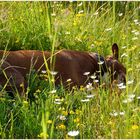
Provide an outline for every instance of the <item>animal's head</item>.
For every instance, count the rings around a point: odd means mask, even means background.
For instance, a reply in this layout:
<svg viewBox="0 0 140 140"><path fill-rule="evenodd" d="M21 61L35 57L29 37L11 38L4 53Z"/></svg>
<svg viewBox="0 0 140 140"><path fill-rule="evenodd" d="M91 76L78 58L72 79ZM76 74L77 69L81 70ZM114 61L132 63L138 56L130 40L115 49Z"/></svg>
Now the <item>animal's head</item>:
<svg viewBox="0 0 140 140"><path fill-rule="evenodd" d="M119 49L117 44L115 42L112 46L112 56L107 56L106 59L107 66L111 75L111 82L114 82L112 81L117 80L118 83L124 83L125 85L126 81L126 69L123 65L123 64L119 62Z"/></svg>

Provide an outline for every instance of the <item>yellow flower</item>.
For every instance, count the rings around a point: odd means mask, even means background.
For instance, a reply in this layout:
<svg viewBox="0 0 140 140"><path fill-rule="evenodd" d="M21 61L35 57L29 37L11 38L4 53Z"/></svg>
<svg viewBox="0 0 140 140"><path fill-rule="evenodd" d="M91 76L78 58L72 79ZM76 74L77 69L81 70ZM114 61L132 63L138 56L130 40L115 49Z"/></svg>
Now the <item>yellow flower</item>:
<svg viewBox="0 0 140 140"><path fill-rule="evenodd" d="M23 104L28 104L28 102L27 101L23 101Z"/></svg>
<svg viewBox="0 0 140 140"><path fill-rule="evenodd" d="M48 79L48 75L46 74L42 75L44 76L44 78Z"/></svg>
<svg viewBox="0 0 140 140"><path fill-rule="evenodd" d="M124 34L122 36L123 41L125 39L126 39L127 36Z"/></svg>
<svg viewBox="0 0 140 140"><path fill-rule="evenodd" d="M64 102L67 106L68 102L67 101Z"/></svg>
<svg viewBox="0 0 140 140"><path fill-rule="evenodd" d="M54 77L53 79L52 77L51 82L53 82L54 84L55 80Z"/></svg>
<svg viewBox="0 0 140 140"><path fill-rule="evenodd" d="M32 8L29 10L34 11Z"/></svg>
<svg viewBox="0 0 140 140"><path fill-rule="evenodd" d="M138 48L136 47L138 46L134 46L129 49L127 50L129 51L133 51Z"/></svg>
<svg viewBox="0 0 140 140"><path fill-rule="evenodd" d="M76 86L74 86L73 85L72 90L76 90Z"/></svg>
<svg viewBox="0 0 140 140"><path fill-rule="evenodd" d="M78 115L82 113L82 111L77 109L76 112L77 116Z"/></svg>
<svg viewBox="0 0 140 140"><path fill-rule="evenodd" d="M20 18L20 19L23 23L24 19L21 17Z"/></svg>
<svg viewBox="0 0 140 140"><path fill-rule="evenodd" d="M130 68L129 67L128 72L133 71L133 70L134 69Z"/></svg>
<svg viewBox="0 0 140 140"><path fill-rule="evenodd" d="M78 123L77 122L76 127L79 127L80 125L80 123Z"/></svg>
<svg viewBox="0 0 140 140"><path fill-rule="evenodd" d="M137 125L132 125L132 129L135 130L136 130L140 127Z"/></svg>
<svg viewBox="0 0 140 140"><path fill-rule="evenodd" d="M79 123L80 121L80 119L79 118L75 118L74 121L75 123Z"/></svg>
<svg viewBox="0 0 140 140"><path fill-rule="evenodd" d="M70 114L74 115L72 114L74 114L76 113L72 110L71 109Z"/></svg>
<svg viewBox="0 0 140 140"><path fill-rule="evenodd" d="M67 116L68 114L68 112L66 111L62 111L62 115Z"/></svg>
<svg viewBox="0 0 140 140"><path fill-rule="evenodd" d="M102 42L100 41L94 41L94 43L98 46L102 45Z"/></svg>
<svg viewBox="0 0 140 140"><path fill-rule="evenodd" d="M41 9L38 11L41 13L44 11Z"/></svg>
<svg viewBox="0 0 140 140"><path fill-rule="evenodd" d="M66 128L67 127L63 124L61 124L56 127L56 128L61 130L65 130Z"/></svg>
<svg viewBox="0 0 140 140"><path fill-rule="evenodd" d="M77 22L75 20L73 24L75 27L77 24Z"/></svg>
<svg viewBox="0 0 140 140"><path fill-rule="evenodd" d="M20 87L22 87L23 89L24 85L23 82L22 84L21 82Z"/></svg>
<svg viewBox="0 0 140 140"><path fill-rule="evenodd" d="M114 123L111 119L108 123L110 126L115 127L115 121Z"/></svg>
<svg viewBox="0 0 140 140"><path fill-rule="evenodd" d="M41 138L48 138L50 136L46 133L43 132L39 134L38 137Z"/></svg>
<svg viewBox="0 0 140 140"><path fill-rule="evenodd" d="M36 93L40 93L41 92L39 88L38 90L37 88Z"/></svg>
<svg viewBox="0 0 140 140"><path fill-rule="evenodd" d="M82 86L80 86L80 91L84 91L84 87Z"/></svg>
<svg viewBox="0 0 140 140"><path fill-rule="evenodd" d="M23 101L23 105L24 107L28 107L28 105L29 105L27 101Z"/></svg>
<svg viewBox="0 0 140 140"><path fill-rule="evenodd" d="M65 137L65 139L71 139L71 136L70 138L67 134Z"/></svg>
<svg viewBox="0 0 140 140"><path fill-rule="evenodd" d="M48 120L47 122L48 124L52 124L52 120Z"/></svg>
<svg viewBox="0 0 140 140"><path fill-rule="evenodd" d="M75 15L77 16L75 17L83 17L85 15L81 13L79 13Z"/></svg>
<svg viewBox="0 0 140 140"><path fill-rule="evenodd" d="M60 107L58 110L61 111L66 109L64 107Z"/></svg>

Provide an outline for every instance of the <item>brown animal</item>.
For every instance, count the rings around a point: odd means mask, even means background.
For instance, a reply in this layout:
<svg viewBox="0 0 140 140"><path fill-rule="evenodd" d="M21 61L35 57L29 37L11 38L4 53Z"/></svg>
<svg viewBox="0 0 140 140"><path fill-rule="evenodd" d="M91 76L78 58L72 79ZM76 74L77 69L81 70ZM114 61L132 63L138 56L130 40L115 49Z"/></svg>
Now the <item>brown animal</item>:
<svg viewBox="0 0 140 140"><path fill-rule="evenodd" d="M87 76L83 74L86 72L90 72L89 76L90 75L96 74L98 80L100 80L99 75L103 76L108 70L108 68L110 68L111 80L119 79L120 81L125 82L125 78L126 70L124 66L119 62L118 57L119 49L117 45L118 44L113 44L112 49L113 55L109 56L105 59L101 56L100 56L96 53L81 52L77 51L65 50L58 52L54 55L54 69L52 69L51 54L50 52L46 51L29 50L9 51L0 51L0 56L1 62L0 69L1 67L0 74L0 85L2 85L7 91L12 90L13 87L16 87L21 94L21 88L20 86L22 82L26 88L28 86L27 83L26 75L30 72L31 68L32 68L39 72L39 74L42 70L46 70L46 65L44 64L44 60L46 60L49 69L51 69L54 71L58 72L56 76L56 82L55 80L56 85L60 84L62 82L64 86L67 86L67 80L71 78L71 87L75 85L78 86L82 85L86 85L88 81L92 82L92 79L87 80ZM101 69L101 74L97 72ZM104 64L99 64L100 61L104 62L102 63Z"/></svg>

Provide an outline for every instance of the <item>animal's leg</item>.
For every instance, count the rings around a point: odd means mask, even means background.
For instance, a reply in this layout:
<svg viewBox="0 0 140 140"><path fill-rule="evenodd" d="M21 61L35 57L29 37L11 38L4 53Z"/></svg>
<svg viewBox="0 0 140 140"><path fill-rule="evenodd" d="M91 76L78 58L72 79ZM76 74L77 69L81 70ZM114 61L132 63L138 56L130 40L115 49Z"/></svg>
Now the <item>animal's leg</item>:
<svg viewBox="0 0 140 140"><path fill-rule="evenodd" d="M25 91L23 90L27 88L27 85L23 76L20 72L20 71L17 70L15 66L11 66L8 62L4 61L1 65L0 76L0 85L2 85L5 90L6 88L6 91L13 92L15 91L13 90L17 90L21 96L24 96Z"/></svg>

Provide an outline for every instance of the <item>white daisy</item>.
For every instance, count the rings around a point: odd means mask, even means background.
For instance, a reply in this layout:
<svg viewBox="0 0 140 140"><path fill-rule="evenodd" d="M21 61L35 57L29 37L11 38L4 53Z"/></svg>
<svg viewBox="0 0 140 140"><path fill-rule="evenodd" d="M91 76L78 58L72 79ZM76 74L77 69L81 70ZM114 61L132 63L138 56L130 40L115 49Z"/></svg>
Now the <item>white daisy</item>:
<svg viewBox="0 0 140 140"><path fill-rule="evenodd" d="M49 93L53 94L57 92L56 91L55 89L49 92Z"/></svg>
<svg viewBox="0 0 140 140"><path fill-rule="evenodd" d="M89 94L91 95L87 95L86 98L92 98L96 95Z"/></svg>
<svg viewBox="0 0 140 140"><path fill-rule="evenodd" d="M113 28L109 28L105 29L105 31L111 31L112 29Z"/></svg>
<svg viewBox="0 0 140 140"><path fill-rule="evenodd" d="M132 98L135 98L135 94L130 94L129 93L128 98L134 99Z"/></svg>
<svg viewBox="0 0 140 140"><path fill-rule="evenodd" d="M129 103L133 101L133 99L131 98L129 98L122 101L124 103Z"/></svg>
<svg viewBox="0 0 140 140"><path fill-rule="evenodd" d="M98 80L94 80L95 83L98 83L100 81Z"/></svg>
<svg viewBox="0 0 140 140"><path fill-rule="evenodd" d="M63 115L59 115L56 117L63 121L64 120L66 120L66 117Z"/></svg>
<svg viewBox="0 0 140 140"><path fill-rule="evenodd" d="M82 6L83 3L82 2L77 5L78 7Z"/></svg>
<svg viewBox="0 0 140 140"><path fill-rule="evenodd" d="M67 82L71 82L73 80L69 78L68 80L67 78Z"/></svg>
<svg viewBox="0 0 140 140"><path fill-rule="evenodd" d="M89 102L91 100L87 99L82 99L81 102Z"/></svg>
<svg viewBox="0 0 140 140"><path fill-rule="evenodd" d="M105 62L103 61L98 62L99 65L101 65Z"/></svg>
<svg viewBox="0 0 140 140"><path fill-rule="evenodd" d="M90 76L91 79L94 79L98 76L93 75Z"/></svg>
<svg viewBox="0 0 140 140"><path fill-rule="evenodd" d="M92 15L98 15L100 13L96 12Z"/></svg>
<svg viewBox="0 0 140 140"><path fill-rule="evenodd" d="M56 101L54 101L54 104L60 105L62 102Z"/></svg>
<svg viewBox="0 0 140 140"><path fill-rule="evenodd" d="M84 73L82 74L86 76L90 74L90 72L84 72Z"/></svg>
<svg viewBox="0 0 140 140"><path fill-rule="evenodd" d="M138 96L137 99L140 99L140 96Z"/></svg>
<svg viewBox="0 0 140 140"><path fill-rule="evenodd" d="M70 131L69 130L68 135L74 137L78 135L79 135L79 131Z"/></svg>
<svg viewBox="0 0 140 140"><path fill-rule="evenodd" d="M124 13L120 13L117 15L121 17L123 14Z"/></svg>
<svg viewBox="0 0 140 140"><path fill-rule="evenodd" d="M110 115L115 117L118 116L118 112L113 111L115 112L111 113L110 114Z"/></svg>
<svg viewBox="0 0 140 140"><path fill-rule="evenodd" d="M118 113L122 116L126 113L124 112L123 112Z"/></svg>
<svg viewBox="0 0 140 140"><path fill-rule="evenodd" d="M42 70L41 73L44 74L48 72L46 70Z"/></svg>
<svg viewBox="0 0 140 140"><path fill-rule="evenodd" d="M88 83L86 86L86 88L89 92L90 91L93 89L92 83Z"/></svg>
<svg viewBox="0 0 140 140"><path fill-rule="evenodd" d="M54 71L50 71L50 74L54 76L59 72Z"/></svg>
<svg viewBox="0 0 140 140"><path fill-rule="evenodd" d="M133 80L129 80L127 83L128 85L133 83L135 81Z"/></svg>

